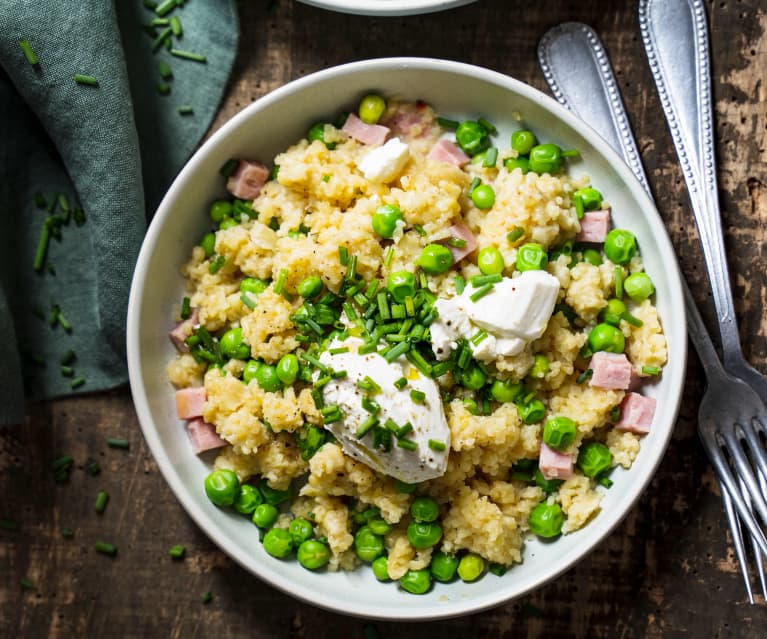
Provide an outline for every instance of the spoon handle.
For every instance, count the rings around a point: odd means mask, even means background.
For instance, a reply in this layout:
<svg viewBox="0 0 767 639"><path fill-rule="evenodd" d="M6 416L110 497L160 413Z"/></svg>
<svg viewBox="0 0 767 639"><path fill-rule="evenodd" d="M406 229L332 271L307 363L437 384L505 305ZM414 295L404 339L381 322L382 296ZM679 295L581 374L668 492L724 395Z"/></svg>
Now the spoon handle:
<svg viewBox="0 0 767 639"><path fill-rule="evenodd" d="M652 197L633 133L618 89L609 59L599 38L592 28L582 23L569 22L553 27L541 38L538 48L539 63L555 98L592 127L622 156L645 189ZM689 335L708 374L723 373L721 364L685 280L682 279Z"/></svg>
<svg viewBox="0 0 767 639"><path fill-rule="evenodd" d="M742 360L742 356L725 251L716 178L709 48L705 11L702 0L639 0L639 25L650 67L682 169L699 233L718 317L725 364Z"/></svg>

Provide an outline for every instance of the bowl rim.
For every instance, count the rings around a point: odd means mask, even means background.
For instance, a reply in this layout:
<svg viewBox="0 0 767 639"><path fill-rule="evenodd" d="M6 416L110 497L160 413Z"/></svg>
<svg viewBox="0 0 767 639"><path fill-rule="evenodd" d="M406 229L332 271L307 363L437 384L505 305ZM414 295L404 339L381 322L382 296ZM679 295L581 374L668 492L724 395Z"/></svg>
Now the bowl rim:
<svg viewBox="0 0 767 639"><path fill-rule="evenodd" d="M599 521L590 521L589 526L594 533L588 541L560 557L556 570L545 570L512 594L500 588L490 596L479 599L454 599L441 610L441 604L420 610L390 610L383 616L380 606L355 604L352 608L323 591L312 590L281 575L261 573L252 561L252 556L237 547L224 547L215 520L198 506L171 462L168 452L163 447L150 410L140 359L140 324L143 283L149 280L148 265L163 226L183 185L209 152L257 112L293 93L350 73L375 71L412 70L466 74L524 97L550 113L576 131L592 133L590 141L602 157L608 161L643 212L662 258L672 299L682 300L681 275L675 253L664 224L653 202L625 162L593 129L552 98L527 84L501 73L467 63L424 57L392 57L357 61L324 69L289 82L254 101L221 126L193 155L174 180L154 215L141 248L132 280L128 307L126 343L130 385L135 408L145 439L165 480L186 512L213 542L248 572L284 592L307 603L335 612L359 617L392 621L425 621L455 617L495 607L525 594L556 578L592 552L629 514L653 477L664 456L673 432L682 398L687 354L687 337L684 306L680 303L671 315L662 319L668 335L672 324L679 341L669 348L669 361L674 357L679 363L664 376L670 386L669 398L675 402L669 413L672 417L662 439L657 442L658 455L639 467L632 467L632 480L622 499L626 506L619 515L611 514Z"/></svg>
<svg viewBox="0 0 767 639"><path fill-rule="evenodd" d="M437 12L469 4L478 0L298 0L305 4L328 10L351 14L374 16L405 16Z"/></svg>

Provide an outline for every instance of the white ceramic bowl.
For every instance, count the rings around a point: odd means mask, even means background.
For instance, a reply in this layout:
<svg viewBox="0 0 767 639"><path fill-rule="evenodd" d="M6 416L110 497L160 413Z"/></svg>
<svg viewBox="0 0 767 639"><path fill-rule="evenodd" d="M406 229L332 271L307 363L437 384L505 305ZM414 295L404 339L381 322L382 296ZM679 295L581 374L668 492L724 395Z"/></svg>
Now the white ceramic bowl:
<svg viewBox="0 0 767 639"><path fill-rule="evenodd" d="M600 137L557 103L537 90L503 75L462 63L416 58L397 58L358 62L325 70L296 80L251 104L216 132L189 161L171 187L153 219L141 251L132 284L128 316L128 355L131 387L138 416L147 441L167 481L190 516L229 555L255 575L290 594L318 606L355 615L393 620L425 620L474 612L512 599L556 577L598 545L630 510L654 474L671 436L681 395L686 361L686 331L680 278L673 249L659 214L629 169ZM176 419L173 389L165 377L165 366L175 352L166 334L172 325L172 307L183 297L183 279L178 271L209 224L207 209L211 201L226 194L219 169L229 158L248 157L270 162L275 155L302 137L314 121L354 108L360 97L370 91L430 102L441 115L455 119L484 116L500 128L499 144L508 145L510 131L520 126L514 116L522 115L524 124L546 140L581 150L583 161L570 164L572 174L587 172L612 205L615 225L632 229L637 235L646 267L657 288L657 305L668 342L669 361L659 381L643 390L659 400L652 432L643 438L641 451L631 471L615 470L613 487L604 495L601 512L585 528L547 544L532 538L525 543L524 561L499 578L491 574L476 583L437 584L427 595L415 596L399 590L396 584L379 584L369 569L330 574L308 572L295 561L281 561L266 555L259 543L256 528L244 517L213 506L204 495L203 482L214 457L193 455L180 420Z"/></svg>
<svg viewBox="0 0 767 639"><path fill-rule="evenodd" d="M468 4L477 0L300 0L307 4L330 10L346 13L377 16L401 16L435 12Z"/></svg>

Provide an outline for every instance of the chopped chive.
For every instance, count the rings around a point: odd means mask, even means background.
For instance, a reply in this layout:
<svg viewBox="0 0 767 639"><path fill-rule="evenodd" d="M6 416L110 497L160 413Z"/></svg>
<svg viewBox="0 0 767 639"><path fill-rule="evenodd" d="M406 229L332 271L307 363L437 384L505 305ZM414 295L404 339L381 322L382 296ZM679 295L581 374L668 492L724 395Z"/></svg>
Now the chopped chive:
<svg viewBox="0 0 767 639"><path fill-rule="evenodd" d="M385 429L393 433L399 432L398 431L400 427L390 418L387 418L384 424Z"/></svg>
<svg viewBox="0 0 767 639"><path fill-rule="evenodd" d="M143 0L143 3L146 9L152 10L156 9L158 3L154 1L156 0Z"/></svg>
<svg viewBox="0 0 767 639"><path fill-rule="evenodd" d="M95 509L97 513L103 513L109 500L109 494L104 491L100 491L97 496L95 503Z"/></svg>
<svg viewBox="0 0 767 639"><path fill-rule="evenodd" d="M74 531L70 528L66 527L62 527L60 530L62 537L66 538L67 539L71 539L74 535Z"/></svg>
<svg viewBox="0 0 767 639"><path fill-rule="evenodd" d="M343 418L343 413L337 405L333 405L331 406L327 406L321 409L324 424L328 424L339 421Z"/></svg>
<svg viewBox="0 0 767 639"><path fill-rule="evenodd" d="M414 441L402 438L397 438L397 446L404 449L411 451L415 451L417 449L417 445Z"/></svg>
<svg viewBox="0 0 767 639"><path fill-rule="evenodd" d="M62 376L69 377L73 376L74 372L74 370L71 366L61 365L60 367L60 371Z"/></svg>
<svg viewBox="0 0 767 639"><path fill-rule="evenodd" d="M397 438L403 438L411 432L413 431L413 427L410 422L406 422L403 426L399 428L395 434Z"/></svg>
<svg viewBox="0 0 767 639"><path fill-rule="evenodd" d="M180 312L181 319L188 319L191 313L190 300L189 296L183 296Z"/></svg>
<svg viewBox="0 0 767 639"><path fill-rule="evenodd" d="M179 18L173 15L170 19L170 25L174 36L178 38L183 35L183 29Z"/></svg>
<svg viewBox="0 0 767 639"><path fill-rule="evenodd" d="M219 174L227 178L231 176L236 170L239 164L238 160L234 159L228 159L225 163L219 170Z"/></svg>
<svg viewBox="0 0 767 639"><path fill-rule="evenodd" d="M525 234L525 228L518 226L513 229L507 235L507 239L510 244L514 244L522 239Z"/></svg>
<svg viewBox="0 0 767 639"><path fill-rule="evenodd" d="M169 19L165 18L155 18L150 22L150 26L155 27L164 26L168 26L169 24Z"/></svg>
<svg viewBox="0 0 767 639"><path fill-rule="evenodd" d="M324 365L321 361L313 356L307 353L303 353L299 356L302 359L324 373L328 373L328 367Z"/></svg>
<svg viewBox="0 0 767 639"><path fill-rule="evenodd" d="M51 469L55 472L62 470L67 470L72 466L74 462L73 457L69 455L65 455L55 460L51 463Z"/></svg>
<svg viewBox="0 0 767 639"><path fill-rule="evenodd" d="M368 285L365 292L365 296L368 300L372 300L376 294L380 285L379 280L373 278Z"/></svg>
<svg viewBox="0 0 767 639"><path fill-rule="evenodd" d="M111 448L126 449L130 448L130 444L128 440L119 438L107 437L106 440L107 445Z"/></svg>
<svg viewBox="0 0 767 639"><path fill-rule="evenodd" d="M338 251L340 264L347 267L349 256L347 247L343 246L339 246Z"/></svg>
<svg viewBox="0 0 767 639"><path fill-rule="evenodd" d="M601 477L597 479L597 483L603 486L608 489L611 488L614 482L610 479L607 477Z"/></svg>
<svg viewBox="0 0 767 639"><path fill-rule="evenodd" d="M73 212L73 218L77 226L82 226L85 222L85 212L80 206L76 206Z"/></svg>
<svg viewBox="0 0 767 639"><path fill-rule="evenodd" d="M660 367L651 365L643 366L641 370L643 375L657 376L660 372Z"/></svg>
<svg viewBox="0 0 767 639"><path fill-rule="evenodd" d="M619 317L632 326L639 327L643 326L643 322L638 318L634 316L627 312L625 312Z"/></svg>
<svg viewBox="0 0 767 639"><path fill-rule="evenodd" d="M347 353L349 352L349 348L347 347L339 347L337 348L329 349L329 353L332 355Z"/></svg>
<svg viewBox="0 0 767 639"><path fill-rule="evenodd" d="M91 476L97 476L101 472L100 466L97 462L93 460L89 460L85 466L85 471Z"/></svg>
<svg viewBox="0 0 767 639"><path fill-rule="evenodd" d="M165 96L170 94L171 90L171 85L166 82L161 82L157 84L157 90L158 94Z"/></svg>
<svg viewBox="0 0 767 639"><path fill-rule="evenodd" d="M615 295L617 299L622 299L623 295L623 271L621 266L616 266L614 270L615 284Z"/></svg>
<svg viewBox="0 0 767 639"><path fill-rule="evenodd" d="M391 319L391 315L389 307L387 295L385 291L380 291L377 296L377 302L380 315L382 319L387 320Z"/></svg>
<svg viewBox="0 0 767 639"><path fill-rule="evenodd" d="M98 87L99 83L97 79L93 76L85 74L74 74L74 80L77 84L87 86L91 86Z"/></svg>
<svg viewBox="0 0 767 639"><path fill-rule="evenodd" d="M407 359L422 373L427 376L431 376L432 367L417 350L411 349L406 354Z"/></svg>
<svg viewBox="0 0 767 639"><path fill-rule="evenodd" d="M243 292L240 297L241 302L252 311L255 308L256 304L254 300L251 299L247 293Z"/></svg>
<svg viewBox="0 0 767 639"><path fill-rule="evenodd" d="M481 329L470 338L470 342L475 346L477 346L488 337L488 333L483 329Z"/></svg>
<svg viewBox="0 0 767 639"><path fill-rule="evenodd" d="M478 288L487 284L492 284L499 283L503 280L501 274L495 273L497 274L484 275L480 275L472 277L470 281L474 288Z"/></svg>
<svg viewBox="0 0 767 639"><path fill-rule="evenodd" d="M279 271L277 279L274 285L274 293L281 295L284 291L287 280L289 274L287 269L284 268Z"/></svg>
<svg viewBox="0 0 767 639"><path fill-rule="evenodd" d="M377 351L377 346L375 342L369 342L364 344L358 348L358 354L363 355L371 353Z"/></svg>
<svg viewBox="0 0 767 639"><path fill-rule="evenodd" d="M468 192L469 196L475 189L477 187L481 184L481 179L477 177L475 177L470 184L470 185L467 192Z"/></svg>
<svg viewBox="0 0 767 639"><path fill-rule="evenodd" d="M99 541L95 543L95 549L97 552L111 556L115 556L117 553L117 547L111 543Z"/></svg>
<svg viewBox="0 0 767 639"><path fill-rule="evenodd" d="M32 583L28 578L24 577L20 578L19 583L20 587L25 590L34 589L34 585Z"/></svg>
<svg viewBox="0 0 767 639"><path fill-rule="evenodd" d="M11 531L17 531L20 527L19 523L15 520L11 519L0 519L0 529Z"/></svg>
<svg viewBox="0 0 767 639"><path fill-rule="evenodd" d="M183 105L179 105L177 108L177 112L181 115L192 115L194 112L192 105L185 104Z"/></svg>
<svg viewBox="0 0 767 639"><path fill-rule="evenodd" d="M407 384L407 379L404 377L400 378L394 382L394 386L399 390L402 390Z"/></svg>
<svg viewBox="0 0 767 639"><path fill-rule="evenodd" d="M353 280L356 274L357 262L357 255L352 255L349 257L347 271L344 277L348 281Z"/></svg>
<svg viewBox="0 0 767 639"><path fill-rule="evenodd" d="M494 286L491 282L482 286L472 293L470 296L471 301L475 302L477 301L489 293L490 293Z"/></svg>
<svg viewBox="0 0 767 639"><path fill-rule="evenodd" d="M164 80L168 80L173 77L173 73L171 68L169 64L165 61L159 61L157 64L157 69L160 75Z"/></svg>
<svg viewBox="0 0 767 639"><path fill-rule="evenodd" d="M34 199L35 203L38 208L45 208L47 205L47 201L44 195L43 194L39 192L35 194Z"/></svg>
<svg viewBox="0 0 767 639"><path fill-rule="evenodd" d="M378 418L374 415L371 414L361 423L355 434L358 439L360 439L366 435L369 431L380 423Z"/></svg>
<svg viewBox="0 0 767 639"><path fill-rule="evenodd" d="M347 370L333 370L331 373L331 377L335 379L345 378L349 375Z"/></svg>
<svg viewBox="0 0 767 639"><path fill-rule="evenodd" d="M381 387L373 380L369 376L365 376L365 377L357 382L357 387L364 391L374 393L372 394L377 394L381 391Z"/></svg>
<svg viewBox="0 0 767 639"><path fill-rule="evenodd" d="M463 276L457 275L454 279L454 284L456 292L459 296L462 294L465 288L465 280Z"/></svg>
<svg viewBox="0 0 767 639"><path fill-rule="evenodd" d="M421 288L423 289L427 289L428 287L428 279L426 273L422 271L419 271L419 283Z"/></svg>
<svg viewBox="0 0 767 639"><path fill-rule="evenodd" d="M422 237L426 237L427 233L423 226L419 225L414 225L413 227L416 232Z"/></svg>
<svg viewBox="0 0 767 639"><path fill-rule="evenodd" d="M577 377L576 382L578 384L582 384L591 378L593 374L593 370L590 368L584 371Z"/></svg>
<svg viewBox="0 0 767 639"><path fill-rule="evenodd" d="M384 256L384 265L388 268L391 264L394 252L393 247L389 246L386 251L385 255Z"/></svg>
<svg viewBox="0 0 767 639"><path fill-rule="evenodd" d="M446 240L446 244L452 247L457 248L461 248L465 247L467 243L465 239L453 237L451 237Z"/></svg>
<svg viewBox="0 0 767 639"><path fill-rule="evenodd" d="M42 227L40 236L37 247L33 265L34 270L39 271L43 268L44 263L50 238L51 225L49 221L50 218L44 221Z"/></svg>
<svg viewBox="0 0 767 639"><path fill-rule="evenodd" d="M63 355L60 361L61 365L68 365L73 363L77 359L76 354L73 350L70 349Z"/></svg>
<svg viewBox="0 0 767 639"><path fill-rule="evenodd" d="M430 449L439 452L446 451L446 443L432 439L428 439L428 445Z"/></svg>
<svg viewBox="0 0 767 639"><path fill-rule="evenodd" d="M366 410L369 414L377 415L380 411L380 406L378 403L366 396L362 398L361 403L362 408Z"/></svg>
<svg viewBox="0 0 767 639"><path fill-rule="evenodd" d="M19 41L19 45L23 52L28 63L33 66L38 65L39 61L36 55L32 49L30 44L28 40L23 39Z"/></svg>
<svg viewBox="0 0 767 639"><path fill-rule="evenodd" d="M439 362L434 365L431 373L432 377L436 378L440 377L448 372L452 367L452 362L448 360L448 361Z"/></svg>
<svg viewBox="0 0 767 639"><path fill-rule="evenodd" d="M452 130L457 129L460 123L457 121L445 118L437 117L437 122L441 127Z"/></svg>
<svg viewBox="0 0 767 639"><path fill-rule="evenodd" d="M497 133L497 129L494 125L484 118L479 118L478 123L483 127L484 127L487 132L492 135Z"/></svg>
<svg viewBox="0 0 767 639"><path fill-rule="evenodd" d="M208 269L210 274L215 274L219 272L226 262L226 258L222 255L217 255L210 263Z"/></svg>
<svg viewBox="0 0 767 639"><path fill-rule="evenodd" d="M42 367L46 367L46 362L44 358L38 354L30 352L25 352L25 356L36 365Z"/></svg>
<svg viewBox="0 0 767 639"><path fill-rule="evenodd" d="M425 401L426 395L424 392L415 389L410 391L410 397L412 401L416 403L421 404Z"/></svg>
<svg viewBox="0 0 767 639"><path fill-rule="evenodd" d="M402 355L406 353L410 350L410 345L408 341L404 341L397 344L387 351L384 355L385 360L390 363L392 362Z"/></svg>
<svg viewBox="0 0 767 639"><path fill-rule="evenodd" d="M485 157L483 161L483 167L488 168L495 167L497 161L498 153L498 149L495 147L490 147L485 153Z"/></svg>
<svg viewBox="0 0 767 639"><path fill-rule="evenodd" d="M159 16L162 17L171 12L176 8L177 4L177 0L165 0L154 8L155 13Z"/></svg>
<svg viewBox="0 0 767 639"><path fill-rule="evenodd" d="M405 309L407 317L413 317L416 311L413 299L411 296L406 296L405 301Z"/></svg>
<svg viewBox="0 0 767 639"><path fill-rule="evenodd" d="M211 591L206 591L201 597L201 601L203 604L207 604L213 599L213 595Z"/></svg>
<svg viewBox="0 0 767 639"><path fill-rule="evenodd" d="M168 554L174 559L180 559L184 557L186 551L185 546L181 545L174 545L169 549Z"/></svg>
<svg viewBox="0 0 767 639"><path fill-rule="evenodd" d="M170 50L170 54L180 58L198 62L205 63L207 59L206 56L195 53L177 49L173 48Z"/></svg>
<svg viewBox="0 0 767 639"><path fill-rule="evenodd" d="M72 325L59 310L57 317L58 322L66 332L72 332Z"/></svg>

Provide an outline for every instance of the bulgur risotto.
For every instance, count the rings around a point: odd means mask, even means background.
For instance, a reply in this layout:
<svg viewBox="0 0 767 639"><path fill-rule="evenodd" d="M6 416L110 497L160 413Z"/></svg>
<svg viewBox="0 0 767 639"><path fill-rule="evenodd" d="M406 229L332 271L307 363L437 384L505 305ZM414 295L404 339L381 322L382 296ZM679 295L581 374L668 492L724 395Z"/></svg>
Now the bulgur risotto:
<svg viewBox="0 0 767 639"><path fill-rule="evenodd" d="M179 352L166 369L194 451L218 450L204 488L212 503L250 518L266 552L279 560L294 556L306 569L351 570L368 563L377 578L417 595L429 591L433 581L475 580L490 572L499 575L521 560L526 535L554 538L583 527L597 514L614 466L630 468L651 425L656 402L641 393L643 382L660 375L667 358L666 342L653 301L654 291L631 230L612 228L608 199L584 178L571 178L565 166L589 159L537 138L546 132L514 131L509 147L487 119L454 121L437 116L430 105L369 94L355 111L314 125L303 139L275 157L271 168L253 159L234 159L221 168L232 198L211 203L212 230L203 237L182 270L188 288L170 336Z"/></svg>

